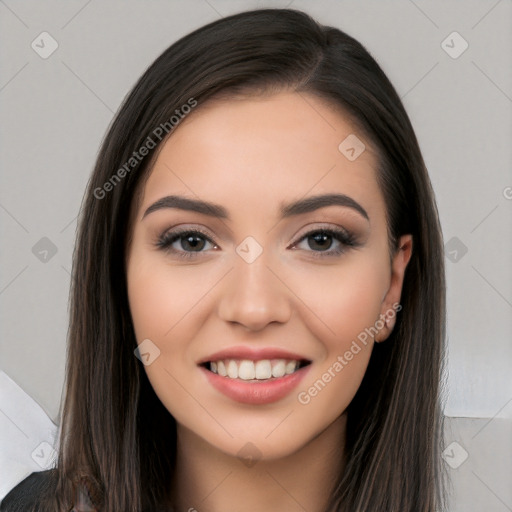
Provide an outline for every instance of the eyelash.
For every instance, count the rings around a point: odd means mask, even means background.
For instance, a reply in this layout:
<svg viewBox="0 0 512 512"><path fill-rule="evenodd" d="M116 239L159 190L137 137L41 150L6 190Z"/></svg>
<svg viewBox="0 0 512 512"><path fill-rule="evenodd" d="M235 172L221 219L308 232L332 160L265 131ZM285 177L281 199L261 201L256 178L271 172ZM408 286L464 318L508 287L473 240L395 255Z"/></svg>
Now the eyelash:
<svg viewBox="0 0 512 512"><path fill-rule="evenodd" d="M306 252L312 252L314 258L336 257L346 252L346 248L355 247L359 246L355 236L351 233L342 229L332 228L318 228L305 233L299 240L293 244L293 247L303 241L315 234L322 234L327 235L340 242L340 248L336 249L330 249L326 251L317 251L311 250ZM170 247L173 243L186 235L199 235L211 244L216 245L207 234L199 229L179 229L174 231L168 232L161 236L155 244L158 249L174 254L183 259L194 259L199 254L205 251L178 251Z"/></svg>

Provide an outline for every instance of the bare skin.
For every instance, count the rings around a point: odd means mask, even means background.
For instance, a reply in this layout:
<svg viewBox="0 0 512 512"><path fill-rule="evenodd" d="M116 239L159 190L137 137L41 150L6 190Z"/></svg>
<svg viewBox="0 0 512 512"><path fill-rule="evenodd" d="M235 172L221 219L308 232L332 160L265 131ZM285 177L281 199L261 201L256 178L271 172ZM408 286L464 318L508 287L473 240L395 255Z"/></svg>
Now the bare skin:
<svg viewBox="0 0 512 512"><path fill-rule="evenodd" d="M283 92L270 96L211 102L200 106L181 123L162 148L149 177L133 224L133 238L127 253L127 276L130 307L138 343L149 338L161 353L145 370L157 396L178 422L177 473L170 485L176 510L205 512L322 511L336 476L343 470L346 409L361 384L375 342L386 341L397 317L389 313L400 301L404 272L412 251L411 235L401 237L396 254L389 254L384 198L376 180L377 159L370 145L340 113L312 95ZM234 401L213 387L197 363L218 351L235 346L280 348L298 354L310 361L307 372L296 388L275 402L256 405ZM206 214L174 208L161 208L144 215L150 205L170 194L218 204L227 209L230 219L214 218ZM365 211L368 218L354 206L331 205L281 219L280 206L309 197L334 193L347 195ZM337 147L353 132L366 144L366 150L352 162ZM187 243L191 234L179 237L166 249L156 246L158 239L177 228L201 229L193 246ZM259 245L262 251L250 264L236 250L247 237L252 237L251 255ZM352 356L344 357L362 332L373 326L379 327ZM323 241L317 237L319 229L342 229L351 235L340 242L331 234ZM193 253L186 259L178 255Z"/></svg>

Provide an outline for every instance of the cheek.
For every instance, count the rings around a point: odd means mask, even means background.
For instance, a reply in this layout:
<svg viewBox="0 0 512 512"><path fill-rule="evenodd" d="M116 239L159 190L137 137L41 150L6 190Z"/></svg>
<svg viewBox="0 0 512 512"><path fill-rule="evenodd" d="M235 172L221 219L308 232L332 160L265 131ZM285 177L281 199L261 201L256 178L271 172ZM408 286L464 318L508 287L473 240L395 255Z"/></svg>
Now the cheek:
<svg viewBox="0 0 512 512"><path fill-rule="evenodd" d="M186 414L195 414L200 416L202 412L191 398L184 385L187 381L190 368L190 354L188 350L190 343L203 323L198 317L202 314L200 298L212 287L205 275L200 280L192 267L172 268L163 261L146 254L139 257L134 253L127 271L129 305L137 342L149 339L157 346L160 353L150 364L143 367L156 394L172 415L179 421L186 421Z"/></svg>
<svg viewBox="0 0 512 512"><path fill-rule="evenodd" d="M297 295L314 314L316 320L310 324L310 329L315 331L318 339L322 341L327 352L334 350L341 350L367 328L374 325L379 316L382 301L386 291L386 284L387 266L364 254L360 253L338 265L311 268L307 270L299 270L289 275L289 279L293 284L293 288Z"/></svg>
<svg viewBox="0 0 512 512"><path fill-rule="evenodd" d="M139 265L135 262L128 272L128 294L131 314L138 343L146 338L153 339L160 339L166 331L172 326L173 318L167 315L172 309L173 294L171 292L172 288L167 285L165 273L160 272L157 267L152 269L145 263Z"/></svg>
<svg viewBox="0 0 512 512"><path fill-rule="evenodd" d="M314 286L305 287L303 279L297 281L298 294L314 312L308 326L310 330L320 342L321 351L314 367L302 385L297 398L310 411L315 411L315 416L325 418L327 422L335 419L351 402L359 387L366 371L372 350L375 325L380 313L382 299L386 290L386 264L379 265L376 260L360 255L336 267L318 269L310 283L314 281Z"/></svg>
<svg viewBox="0 0 512 512"><path fill-rule="evenodd" d="M192 325L198 325L197 319L190 324L190 319L200 312L201 308L196 306L201 297L213 286L215 276L207 276L200 274L194 266L175 268L165 264L165 259L145 256L144 258L134 258L128 267L128 291L130 310L138 342L146 338L158 340L165 343L165 340L177 339L175 333L185 324Z"/></svg>

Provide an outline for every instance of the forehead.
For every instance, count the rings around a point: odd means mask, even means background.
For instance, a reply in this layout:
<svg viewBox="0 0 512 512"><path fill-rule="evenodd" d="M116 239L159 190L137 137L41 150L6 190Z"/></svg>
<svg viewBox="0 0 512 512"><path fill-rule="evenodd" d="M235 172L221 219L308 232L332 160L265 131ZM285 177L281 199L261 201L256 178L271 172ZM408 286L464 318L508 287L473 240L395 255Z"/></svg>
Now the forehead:
<svg viewBox="0 0 512 512"><path fill-rule="evenodd" d="M167 193L180 193L191 197L196 196L255 211L265 202L281 203L285 199L296 199L305 195L336 191L357 196L368 204L369 210L384 207L376 177L377 156L373 146L341 110L312 95L293 92L282 92L275 95L215 100L211 100L199 106L177 126L160 151L146 183L141 208L145 207Z"/></svg>

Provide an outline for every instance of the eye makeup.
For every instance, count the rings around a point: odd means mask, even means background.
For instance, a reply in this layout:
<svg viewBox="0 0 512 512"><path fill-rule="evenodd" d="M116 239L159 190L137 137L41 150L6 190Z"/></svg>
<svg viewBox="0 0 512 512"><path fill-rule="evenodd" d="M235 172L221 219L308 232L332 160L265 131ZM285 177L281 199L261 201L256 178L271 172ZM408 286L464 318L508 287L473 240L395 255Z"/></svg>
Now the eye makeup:
<svg viewBox="0 0 512 512"><path fill-rule="evenodd" d="M330 258L342 255L351 248L362 245L354 234L344 228L323 226L308 231L287 247L294 250L301 250L311 253L312 258ZM158 237L154 245L159 249L172 256L183 259L194 259L201 258L206 251L201 249L211 243L213 250L218 250L219 246L215 242L203 229L195 228L178 228L167 231ZM307 242L307 248L296 248L303 242ZM181 245L181 249L174 247L177 242ZM315 245L320 247L319 251L314 249ZM187 245L190 250L185 249Z"/></svg>

